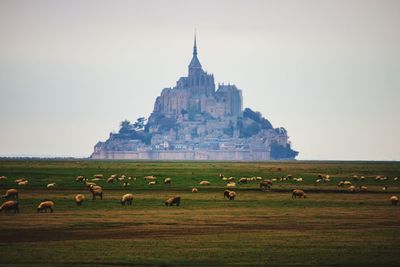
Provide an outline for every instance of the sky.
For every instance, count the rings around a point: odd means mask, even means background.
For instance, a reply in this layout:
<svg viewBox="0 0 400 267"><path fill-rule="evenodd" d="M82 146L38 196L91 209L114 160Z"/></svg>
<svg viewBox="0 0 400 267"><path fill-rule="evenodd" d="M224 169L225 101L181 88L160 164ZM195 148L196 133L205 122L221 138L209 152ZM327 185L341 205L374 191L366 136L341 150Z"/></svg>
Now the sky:
<svg viewBox="0 0 400 267"><path fill-rule="evenodd" d="M89 157L96 142L106 140L111 132L118 131L120 122L126 119L134 121L141 116L148 117L152 110L155 99L164 87L173 87L179 77L187 75L187 67L191 58L194 28L197 32L198 56L204 70L214 74L216 82L234 83L243 92L244 106L261 112L274 126L286 128L294 149L300 152L298 160L400 160L400 33L400 1L394 0L312 0L192 1L188 0L156 1L29 1L1 0L0 8L0 156L66 156Z"/></svg>

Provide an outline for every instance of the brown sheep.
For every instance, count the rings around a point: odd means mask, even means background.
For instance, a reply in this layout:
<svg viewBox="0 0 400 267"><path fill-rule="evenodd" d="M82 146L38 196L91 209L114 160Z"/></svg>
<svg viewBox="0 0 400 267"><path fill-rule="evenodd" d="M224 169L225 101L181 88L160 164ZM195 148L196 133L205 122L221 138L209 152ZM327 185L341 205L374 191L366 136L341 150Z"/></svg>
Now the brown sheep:
<svg viewBox="0 0 400 267"><path fill-rule="evenodd" d="M223 193L224 198L229 198L229 193L232 191L228 190L225 190Z"/></svg>
<svg viewBox="0 0 400 267"><path fill-rule="evenodd" d="M272 181L268 179L264 179L266 180L261 181L259 185L261 189L270 189L270 188L272 185Z"/></svg>
<svg viewBox="0 0 400 267"><path fill-rule="evenodd" d="M1 196L6 199L11 198L18 199L18 190L16 189L10 189L6 191L5 195Z"/></svg>
<svg viewBox="0 0 400 267"><path fill-rule="evenodd" d="M54 202L49 200L47 200L42 202L38 205L37 210L37 212L46 212L47 214L47 210L50 209L50 212L53 213Z"/></svg>
<svg viewBox="0 0 400 267"><path fill-rule="evenodd" d="M196 188L192 188L192 193L197 193L198 191L198 189Z"/></svg>
<svg viewBox="0 0 400 267"><path fill-rule="evenodd" d="M306 198L306 195L304 191L299 189L294 189L296 190L293 190L292 194L292 198L298 198L296 197L302 198Z"/></svg>
<svg viewBox="0 0 400 267"><path fill-rule="evenodd" d="M81 206L84 200L85 200L85 196L82 194L77 194L74 198L77 205L77 206Z"/></svg>
<svg viewBox="0 0 400 267"><path fill-rule="evenodd" d="M85 176L80 176L82 175L78 176L77 176L75 180L77 182L85 182L87 179L86 180Z"/></svg>
<svg viewBox="0 0 400 267"><path fill-rule="evenodd" d="M91 185L90 190L92 193L92 200L95 200L96 196L100 196L101 201L103 198L103 192L102 187L98 186L92 186Z"/></svg>
<svg viewBox="0 0 400 267"><path fill-rule="evenodd" d="M173 206L175 204L177 206L181 205L180 204L181 198L178 196L174 196L176 197L172 197L166 200L165 203L166 206Z"/></svg>
<svg viewBox="0 0 400 267"><path fill-rule="evenodd" d="M235 193L237 192L231 191L230 191L228 196L229 200L234 200L237 194Z"/></svg>
<svg viewBox="0 0 400 267"><path fill-rule="evenodd" d="M360 186L359 189L360 187L360 191L364 192L367 191L368 188L365 186Z"/></svg>
<svg viewBox="0 0 400 267"><path fill-rule="evenodd" d="M247 184L248 179L246 178L240 178L238 182L238 183L242 183Z"/></svg>
<svg viewBox="0 0 400 267"><path fill-rule="evenodd" d="M399 198L396 196L391 196L390 199L392 205L397 205L399 201Z"/></svg>
<svg viewBox="0 0 400 267"><path fill-rule="evenodd" d="M123 194L121 201L121 205L132 205L133 198L133 194L129 193L124 195Z"/></svg>
<svg viewBox="0 0 400 267"><path fill-rule="evenodd" d="M349 192L354 193L355 193L356 189L355 186L351 186L348 188Z"/></svg>
<svg viewBox="0 0 400 267"><path fill-rule="evenodd" d="M25 178L19 178L21 179L17 179L16 178L15 183L18 184L21 182L27 181L27 179Z"/></svg>
<svg viewBox="0 0 400 267"><path fill-rule="evenodd" d="M0 180L7 180L7 177L5 176L0 176Z"/></svg>
<svg viewBox="0 0 400 267"><path fill-rule="evenodd" d="M12 211L10 210L14 210L14 213L19 213L18 201L12 200L11 200L4 202L0 207L0 212L2 212L4 210L6 213Z"/></svg>

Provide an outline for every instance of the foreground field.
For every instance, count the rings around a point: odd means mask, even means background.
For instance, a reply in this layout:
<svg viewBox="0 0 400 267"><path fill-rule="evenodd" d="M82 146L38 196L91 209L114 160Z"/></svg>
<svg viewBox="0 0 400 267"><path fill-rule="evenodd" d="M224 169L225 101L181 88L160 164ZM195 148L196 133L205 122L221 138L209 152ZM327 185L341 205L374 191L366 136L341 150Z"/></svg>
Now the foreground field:
<svg viewBox="0 0 400 267"><path fill-rule="evenodd" d="M400 206L391 206L388 198L393 195L400 196L400 182L392 178L400 175L400 163L330 162L283 162L259 163L193 162L55 161L0 161L0 175L8 176L6 181L0 181L2 195L6 189L16 187L14 180L23 177L28 179L30 184L20 189L20 214L0 214L0 263L5 266L27 266L87 265L100 266L114 265L181 266L230 266L234 265L293 266L400 266ZM239 194L234 202L224 199L222 193L227 183L218 177L219 173L239 178L257 176L265 178L283 177L289 174L303 178L303 182L277 181L269 192L260 191L255 181L233 189ZM104 181L97 182L104 188L104 200L90 200L90 194L83 184L74 182L77 175L91 177L99 172L106 177L115 174L137 177L126 190L120 183L108 184ZM367 192L348 193L346 189L335 186L342 179L350 180L355 186L362 184L368 187ZM54 213L36 214L36 205L45 198L52 199L56 204ZM172 178L172 184L149 186L142 178L147 175ZM166 207L163 203L168 196L181 195L182 202L180 207ZM131 192L135 195L134 206L122 206L119 202L124 192ZM295 188L302 188L309 194L307 199L291 199L291 191ZM88 199L80 208L72 200L76 193L84 193ZM318 174L331 175L331 182L315 183ZM365 182L351 180L353 175L366 175ZM46 183L56 182L57 186L55 190L46 190ZM387 176L388 180L379 182L374 179L376 175ZM211 186L198 186L200 180L210 180ZM193 186L199 187L199 193L190 193ZM381 191L386 184L388 191Z"/></svg>

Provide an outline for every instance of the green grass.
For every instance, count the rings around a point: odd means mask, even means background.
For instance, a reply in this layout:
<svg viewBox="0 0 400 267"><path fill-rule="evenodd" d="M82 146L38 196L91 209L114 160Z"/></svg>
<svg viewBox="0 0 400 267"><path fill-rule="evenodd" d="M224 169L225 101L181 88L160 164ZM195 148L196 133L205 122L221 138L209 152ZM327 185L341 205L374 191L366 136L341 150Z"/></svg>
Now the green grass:
<svg viewBox="0 0 400 267"><path fill-rule="evenodd" d="M0 174L8 177L7 181L0 181L1 195L9 188L20 189L20 214L0 214L0 266L102 266L116 265L127 266L295 266L400 266L400 256L398 252L400 237L400 206L390 206L389 199L391 195L400 195L400 181L394 181L393 177L400 176L400 162L267 162L263 163L223 162L148 162L126 161L75 161L15 161L0 161ZM257 181L234 188L238 195L234 202L223 198L226 182L217 177L219 173L238 178L257 176L268 178L284 177L288 174L303 178L304 182L276 181L269 192L260 191ZM82 183L75 182L75 177L81 174L91 178L99 172L106 178L98 183L104 188L104 199L92 201L90 193ZM137 177L129 189L124 190L120 182L108 185L104 180L112 174L116 174ZM361 184L368 186L368 192L349 193L345 188L337 188L336 183L347 178L357 186ZM36 207L45 198L55 201L54 214L36 214ZM182 201L180 207L165 207L164 200L173 195L181 195ZM133 206L122 206L119 201L125 192L132 192L135 197ZM295 188L303 188L309 196L305 199L292 199L290 191ZM83 205L77 208L72 196L82 192L87 198ZM142 178L147 175L158 176L160 183L152 187ZM17 188L14 179L26 177L30 181L27 187ZM315 183L318 174L330 175L333 181L326 183ZM365 182L353 181L352 175L367 176ZM46 190L46 183L57 182L56 190ZM375 175L389 176L388 181L375 181ZM161 180L166 177L172 177L172 185L164 185ZM202 180L209 180L212 186L201 186L197 184ZM190 193L193 187L199 188L199 193ZM386 184L390 189L385 192L380 189Z"/></svg>

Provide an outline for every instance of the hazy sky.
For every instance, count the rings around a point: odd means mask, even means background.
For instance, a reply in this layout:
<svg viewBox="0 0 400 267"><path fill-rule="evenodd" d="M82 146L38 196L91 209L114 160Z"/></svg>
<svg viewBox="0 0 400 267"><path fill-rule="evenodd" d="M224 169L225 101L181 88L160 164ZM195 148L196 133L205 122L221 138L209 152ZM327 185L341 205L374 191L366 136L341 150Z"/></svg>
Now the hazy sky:
<svg viewBox="0 0 400 267"><path fill-rule="evenodd" d="M2 1L0 8L0 155L50 155L89 156L98 140L106 140L111 131L117 131L119 123L125 119L134 120L140 116L148 116L153 108L154 101L164 87L172 87L180 76L187 75L187 66L191 59L194 27L197 31L199 59L205 70L214 74L216 82L231 82L243 90L244 106L257 110L267 117L275 127L283 126L288 130L294 149L300 151L299 159L400 160L400 1L377 0L291 1L207 1L52 1Z"/></svg>

